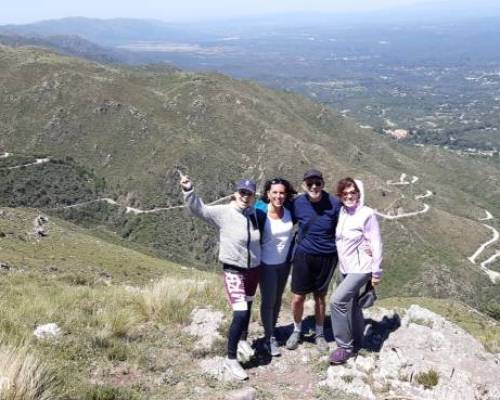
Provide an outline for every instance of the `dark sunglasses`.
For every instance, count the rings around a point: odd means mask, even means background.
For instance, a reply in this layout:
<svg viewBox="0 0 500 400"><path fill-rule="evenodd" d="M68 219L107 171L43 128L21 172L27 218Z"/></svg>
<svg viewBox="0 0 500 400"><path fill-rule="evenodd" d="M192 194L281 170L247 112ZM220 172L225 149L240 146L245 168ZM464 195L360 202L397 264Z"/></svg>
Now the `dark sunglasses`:
<svg viewBox="0 0 500 400"><path fill-rule="evenodd" d="M239 189L241 190L238 190L239 195L243 197L248 196L246 197L250 197L254 195L254 193L252 191L244 189Z"/></svg>
<svg viewBox="0 0 500 400"><path fill-rule="evenodd" d="M319 179L314 179L310 180L307 180L305 183L305 184L307 188L311 188L311 187L315 186L319 187L323 185L323 180Z"/></svg>
<svg viewBox="0 0 500 400"><path fill-rule="evenodd" d="M348 195L352 195L354 196L359 194L358 191L354 190L349 190L351 191L346 191L342 192L342 196L345 197L350 196Z"/></svg>
<svg viewBox="0 0 500 400"><path fill-rule="evenodd" d="M270 183L272 184L270 185L279 184L284 184L285 182L285 180L281 178L276 178L272 179Z"/></svg>

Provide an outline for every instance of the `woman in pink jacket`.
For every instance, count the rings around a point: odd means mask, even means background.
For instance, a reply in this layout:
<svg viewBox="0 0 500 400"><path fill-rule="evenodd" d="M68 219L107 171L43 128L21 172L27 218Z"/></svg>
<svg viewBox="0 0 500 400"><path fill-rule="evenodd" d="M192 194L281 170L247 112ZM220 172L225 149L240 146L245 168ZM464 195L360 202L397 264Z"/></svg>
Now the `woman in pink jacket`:
<svg viewBox="0 0 500 400"><path fill-rule="evenodd" d="M355 354L362 344L364 325L364 321L362 311L358 301L360 291L370 280L373 286L377 285L382 279L382 244L379 227L374 210L363 205L363 187L361 182L350 178L344 178L337 183L337 193L343 204L336 229L336 243L339 260L339 267L342 277L342 281L330 298L331 321L337 347L330 355L330 363L335 364L342 364Z"/></svg>

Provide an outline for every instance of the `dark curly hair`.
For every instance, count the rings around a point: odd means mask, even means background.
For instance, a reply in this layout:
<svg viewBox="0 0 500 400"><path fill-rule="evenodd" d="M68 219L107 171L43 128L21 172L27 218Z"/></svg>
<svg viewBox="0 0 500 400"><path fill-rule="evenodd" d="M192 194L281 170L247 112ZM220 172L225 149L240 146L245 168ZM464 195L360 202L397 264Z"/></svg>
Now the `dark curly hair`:
<svg viewBox="0 0 500 400"><path fill-rule="evenodd" d="M336 191L336 195L340 198L342 198L343 191L348 187L353 186L355 190L360 195L360 191L358 186L354 180L355 179L349 178L351 177L347 177L342 179L337 183Z"/></svg>
<svg viewBox="0 0 500 400"><path fill-rule="evenodd" d="M291 201L294 196L298 192L294 189L293 185L287 180L282 178L277 177L279 178L274 178L266 181L264 185L263 194L262 192L261 198L264 202L269 203L269 199L267 195L267 193L271 188L271 186L277 184L281 184L285 187L286 195L286 201Z"/></svg>

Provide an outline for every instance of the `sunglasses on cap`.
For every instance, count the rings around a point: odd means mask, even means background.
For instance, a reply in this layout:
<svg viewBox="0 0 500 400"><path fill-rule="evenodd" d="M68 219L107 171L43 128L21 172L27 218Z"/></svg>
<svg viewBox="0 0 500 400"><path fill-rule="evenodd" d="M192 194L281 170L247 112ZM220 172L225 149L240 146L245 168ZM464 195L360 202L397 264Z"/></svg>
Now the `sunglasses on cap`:
<svg viewBox="0 0 500 400"><path fill-rule="evenodd" d="M307 188L311 188L314 186L319 187L323 185L323 180L319 179L310 179L312 180L307 180L306 179L305 184Z"/></svg>
<svg viewBox="0 0 500 400"><path fill-rule="evenodd" d="M275 178L270 181L271 185L278 184L282 184L286 181L284 179L280 178Z"/></svg>

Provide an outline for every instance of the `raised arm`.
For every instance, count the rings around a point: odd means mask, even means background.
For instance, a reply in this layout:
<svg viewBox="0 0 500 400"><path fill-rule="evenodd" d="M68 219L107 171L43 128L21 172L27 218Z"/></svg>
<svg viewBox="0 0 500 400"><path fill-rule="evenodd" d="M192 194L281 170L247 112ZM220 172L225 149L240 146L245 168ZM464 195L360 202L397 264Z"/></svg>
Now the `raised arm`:
<svg viewBox="0 0 500 400"><path fill-rule="evenodd" d="M195 193L193 188L193 184L191 180L188 176L184 175L179 171L180 179L180 184L183 191L183 195L185 204L188 209L192 214L209 223L217 227L219 226L220 215L221 213L220 206L208 206L203 203L202 199L198 197Z"/></svg>

